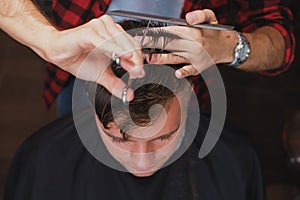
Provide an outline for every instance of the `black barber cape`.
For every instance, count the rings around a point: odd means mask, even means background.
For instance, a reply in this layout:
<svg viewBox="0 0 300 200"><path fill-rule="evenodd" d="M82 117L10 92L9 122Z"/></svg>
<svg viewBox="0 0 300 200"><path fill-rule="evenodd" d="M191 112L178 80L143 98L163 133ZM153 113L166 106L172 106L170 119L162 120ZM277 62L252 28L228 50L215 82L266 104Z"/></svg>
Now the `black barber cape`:
<svg viewBox="0 0 300 200"><path fill-rule="evenodd" d="M160 170L150 177L139 178L125 172L121 172L110 168L95 159L86 149L82 143L76 131L72 117L59 119L38 131L25 141L17 151L10 168L5 191L5 200L161 200L245 200L263 200L263 192L260 167L256 154L250 146L240 136L225 128L220 139L212 151L203 159L197 158L202 138L201 134L205 134L209 120L208 116L201 116L201 121L197 136L187 151L172 164Z"/></svg>

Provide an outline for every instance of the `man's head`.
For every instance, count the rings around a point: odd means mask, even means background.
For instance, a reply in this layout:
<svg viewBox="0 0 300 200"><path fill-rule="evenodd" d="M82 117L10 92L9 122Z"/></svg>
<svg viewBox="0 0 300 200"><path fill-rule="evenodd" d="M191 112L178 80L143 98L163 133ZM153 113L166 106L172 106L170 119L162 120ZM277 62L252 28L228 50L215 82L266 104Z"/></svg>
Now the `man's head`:
<svg viewBox="0 0 300 200"><path fill-rule="evenodd" d="M130 172L137 176L149 176L159 169L173 154L180 143L184 129L187 111L187 104L191 90L190 83L185 80L180 80L175 77L174 71L165 66L160 66L146 65L145 70L146 74L145 78L133 81L132 86L134 90L134 98L126 107L121 100L110 95L106 89L100 86L97 87L95 101L95 106L100 135L110 154ZM157 73L157 68L162 73ZM143 81L148 83L143 85ZM160 69L163 67L167 69Z"/></svg>
<svg viewBox="0 0 300 200"><path fill-rule="evenodd" d="M95 108L101 137L111 155L130 172L137 176L147 176L151 175L155 172L171 157L178 147L183 136L188 101L191 93L191 84L185 79L177 79L174 74L175 70L182 66L176 65L167 66L157 65L144 65L146 74L144 78L133 80L132 87L134 90L134 98L126 107L121 100L114 97L103 87L98 84L95 95ZM115 74L127 82L128 77L125 71L112 62L112 68ZM157 34L155 40L168 40L176 38L176 36L167 34L159 35L156 29L156 32L147 32L147 35L153 35ZM130 21L122 24L125 29L129 29L136 28L140 23ZM151 54L164 52L163 49L148 48L143 51ZM141 35L141 32L136 35Z"/></svg>

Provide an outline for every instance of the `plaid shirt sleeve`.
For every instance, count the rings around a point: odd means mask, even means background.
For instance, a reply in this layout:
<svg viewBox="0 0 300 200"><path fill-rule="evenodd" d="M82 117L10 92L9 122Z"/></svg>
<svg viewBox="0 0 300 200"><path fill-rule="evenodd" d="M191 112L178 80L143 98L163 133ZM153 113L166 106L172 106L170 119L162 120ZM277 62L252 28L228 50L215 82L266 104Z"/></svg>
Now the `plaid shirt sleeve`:
<svg viewBox="0 0 300 200"><path fill-rule="evenodd" d="M230 24L234 25L237 30L244 32L250 32L254 31L260 27L265 26L269 26L273 27L279 31L284 38L286 46L285 53L284 61L280 68L274 70L266 71L262 71L261 74L272 76L277 75L287 70L291 64L294 58L295 40L292 29L292 21L293 19L292 14L288 7L288 0L226 0L222 1L218 0L187 0L185 4L183 15L188 12L194 10L207 8L211 9L215 12L218 19L219 23Z"/></svg>
<svg viewBox="0 0 300 200"><path fill-rule="evenodd" d="M109 4L112 0L101 0L103 1L95 0L53 0L52 7L53 12L52 14L54 24L59 30L63 30L75 27L81 25L86 22L96 17L103 15ZM67 85L72 75L65 71L59 68L54 65L49 63L45 80L43 95L43 99L45 104L48 108L52 105L55 100L57 96L61 91L65 85Z"/></svg>

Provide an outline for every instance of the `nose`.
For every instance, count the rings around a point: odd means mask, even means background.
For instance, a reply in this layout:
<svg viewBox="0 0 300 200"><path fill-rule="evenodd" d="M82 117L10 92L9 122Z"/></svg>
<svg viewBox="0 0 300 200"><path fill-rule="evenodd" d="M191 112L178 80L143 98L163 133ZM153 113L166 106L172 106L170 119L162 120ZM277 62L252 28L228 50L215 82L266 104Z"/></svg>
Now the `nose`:
<svg viewBox="0 0 300 200"><path fill-rule="evenodd" d="M152 167L154 159L154 152L151 152L151 145L147 142L137 142L134 149L133 148L130 154L131 160L133 163L137 171L145 171Z"/></svg>
<svg viewBox="0 0 300 200"><path fill-rule="evenodd" d="M135 153L131 155L131 163L133 167L136 172L147 171L148 171L154 167L152 166L155 166L153 151L152 153L140 154Z"/></svg>
<svg viewBox="0 0 300 200"><path fill-rule="evenodd" d="M140 141L136 142L133 146L132 144L131 150L131 153L138 154L146 154L150 152L151 152L151 144L147 141Z"/></svg>

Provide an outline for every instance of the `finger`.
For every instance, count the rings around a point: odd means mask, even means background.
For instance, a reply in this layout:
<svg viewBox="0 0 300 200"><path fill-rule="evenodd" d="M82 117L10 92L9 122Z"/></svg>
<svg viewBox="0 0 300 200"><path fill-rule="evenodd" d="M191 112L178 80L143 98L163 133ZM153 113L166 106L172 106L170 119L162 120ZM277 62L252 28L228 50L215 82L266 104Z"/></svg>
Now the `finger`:
<svg viewBox="0 0 300 200"><path fill-rule="evenodd" d="M120 25L115 23L112 17L107 15L103 15L102 17L98 18L98 20L99 24L95 23L93 23L97 25L94 25L99 35L100 35L106 39L111 41L117 44L126 51L133 49L139 48L139 47L132 38ZM127 45L122 45L125 44Z"/></svg>
<svg viewBox="0 0 300 200"><path fill-rule="evenodd" d="M105 23L105 21L109 21L109 24L110 22L112 27L114 24L113 20L111 19L110 21L109 17L111 16L101 16L103 17L93 19L89 22L88 23L83 25L87 30L87 32L91 32L84 36L87 38L94 44L96 41L97 43L93 46L96 47L102 43L106 40L110 40L110 43L116 43L114 40L114 39L107 29ZM101 40L95 40L95 38L88 38L92 36L92 35L97 37Z"/></svg>
<svg viewBox="0 0 300 200"><path fill-rule="evenodd" d="M165 50L174 51L176 51L175 52L168 54L152 54L151 56L147 56L147 59L148 63L157 64L173 64L171 63L178 64L182 64L191 63L199 72L199 73L203 71L205 69L214 64L213 61L210 56L202 46L198 44L191 40L181 39L177 40L172 41L164 47ZM160 41L159 43L158 41L157 48L161 48L163 46L160 46ZM175 29L181 28L183 27L172 27ZM151 47L151 45L148 46Z"/></svg>
<svg viewBox="0 0 300 200"><path fill-rule="evenodd" d="M114 53L118 54L116 55L122 55L120 56L121 60L121 65L125 70L129 72L131 78L139 78L143 77L145 73L143 69L143 65L141 65L135 64L134 59L134 54L135 53L131 52L124 54L124 50L118 45L107 41L101 45L100 45L96 48L99 49L100 54L104 52L106 56L112 59L113 52Z"/></svg>
<svg viewBox="0 0 300 200"><path fill-rule="evenodd" d="M102 37L107 39L111 37L111 35L107 29L106 24L106 23L110 23L111 26L113 26L115 22L111 18L110 16L104 15L98 18L93 19L86 25L91 26L96 33ZM113 40L113 38L110 39Z"/></svg>
<svg viewBox="0 0 300 200"><path fill-rule="evenodd" d="M168 54L156 54L146 55L146 59L149 64L178 64L189 63L189 61L185 58L181 56L175 54L171 54L172 53Z"/></svg>
<svg viewBox="0 0 300 200"><path fill-rule="evenodd" d="M198 75L199 73L199 71L192 65L187 65L183 67L177 70L176 69L175 76L178 78L183 78L194 75Z"/></svg>
<svg viewBox="0 0 300 200"><path fill-rule="evenodd" d="M174 27L164 27L159 29L164 29L169 32L174 32L180 37L182 38L178 39L175 39L166 43L164 38L163 36L157 39L158 40L153 40L153 38L149 36L150 37L145 37L144 42L143 48L153 48L167 50L176 53L180 51L183 52L195 52L199 50L199 44L194 41L193 39L187 38L186 34L187 35L189 35L194 34L189 30L192 28L182 27L178 27L172 26Z"/></svg>
<svg viewBox="0 0 300 200"><path fill-rule="evenodd" d="M143 65L143 61L141 49L139 43L138 43L126 32L125 32L121 26L116 24L110 16L108 16L104 15L103 20L104 24L108 33L113 37L115 44L119 45L119 47L123 49L125 53L121 54L120 53L122 59L121 66L126 70L131 72L129 73L133 79L137 77L140 78L144 76ZM125 56L121 55L125 55L129 53L133 55L129 57Z"/></svg>
<svg viewBox="0 0 300 200"><path fill-rule="evenodd" d="M116 24L110 16L104 15L102 19L105 27L110 37L113 37L112 40L122 48L124 49L124 52L133 51L140 49L140 45L126 32L124 30L120 25ZM140 53L140 57L142 55L141 52L136 51L138 52L136 53Z"/></svg>
<svg viewBox="0 0 300 200"><path fill-rule="evenodd" d="M130 70L130 76L133 78L139 78L144 76L143 65L142 53L138 46L131 36L127 33L117 24L113 20L110 16L106 15L99 18L91 20L87 25L89 27L94 31L93 38L90 33L88 39L91 44L92 42L96 47L105 51L107 56L111 58L113 52L120 56L122 65L123 68L128 71ZM101 39L100 41L95 39L96 37ZM97 40L97 44L94 44L96 42Z"/></svg>
<svg viewBox="0 0 300 200"><path fill-rule="evenodd" d="M205 23L203 22L217 23L217 19L213 11L209 9L206 9L202 10L198 10L190 12L186 14L186 20L189 24L193 25L194 24Z"/></svg>
<svg viewBox="0 0 300 200"><path fill-rule="evenodd" d="M210 67L214 66L215 64L214 62L206 51L201 51L203 52L199 52L194 54L187 53L185 52L178 54L181 56L187 59L193 68L192 70L188 70L189 71L191 71L191 74L188 75L197 75L199 74ZM189 67L187 68L189 69Z"/></svg>
<svg viewBox="0 0 300 200"><path fill-rule="evenodd" d="M89 50L97 47L99 49L103 49L107 56L110 57L113 51L119 55L123 55L124 53L124 49L114 41L114 37L109 33L101 19L94 19L89 22L89 23L82 26L83 27L78 27L79 30L75 36L75 39L81 39L79 42L82 49L85 50ZM130 55L127 55L129 58L131 53L127 53ZM82 37L83 34L86 37ZM77 41L79 40L74 40Z"/></svg>
<svg viewBox="0 0 300 200"><path fill-rule="evenodd" d="M103 56L107 58L112 59L113 52L114 53L118 54L116 55L121 55L121 64L123 68L129 72L131 78L136 78L143 77L144 73L143 68L133 64L131 60L133 56L133 54L131 53L122 55L124 49L120 48L118 45L105 41L109 44L104 43L93 50L91 54L88 57L87 61L85 61L85 66L87 62L91 63L101 71L102 72L97 74L102 74L108 67L111 61L112 60L104 61L105 60ZM93 61L98 59L98 62ZM91 68L90 65L89 68Z"/></svg>
<svg viewBox="0 0 300 200"><path fill-rule="evenodd" d="M120 99L122 99L123 90L126 86L126 84L119 78L115 75L111 68L107 68L107 69L103 75L97 79L97 83L101 85L107 89L110 93ZM127 92L126 99L127 101L131 101L134 97L134 93L132 89L128 87Z"/></svg>

